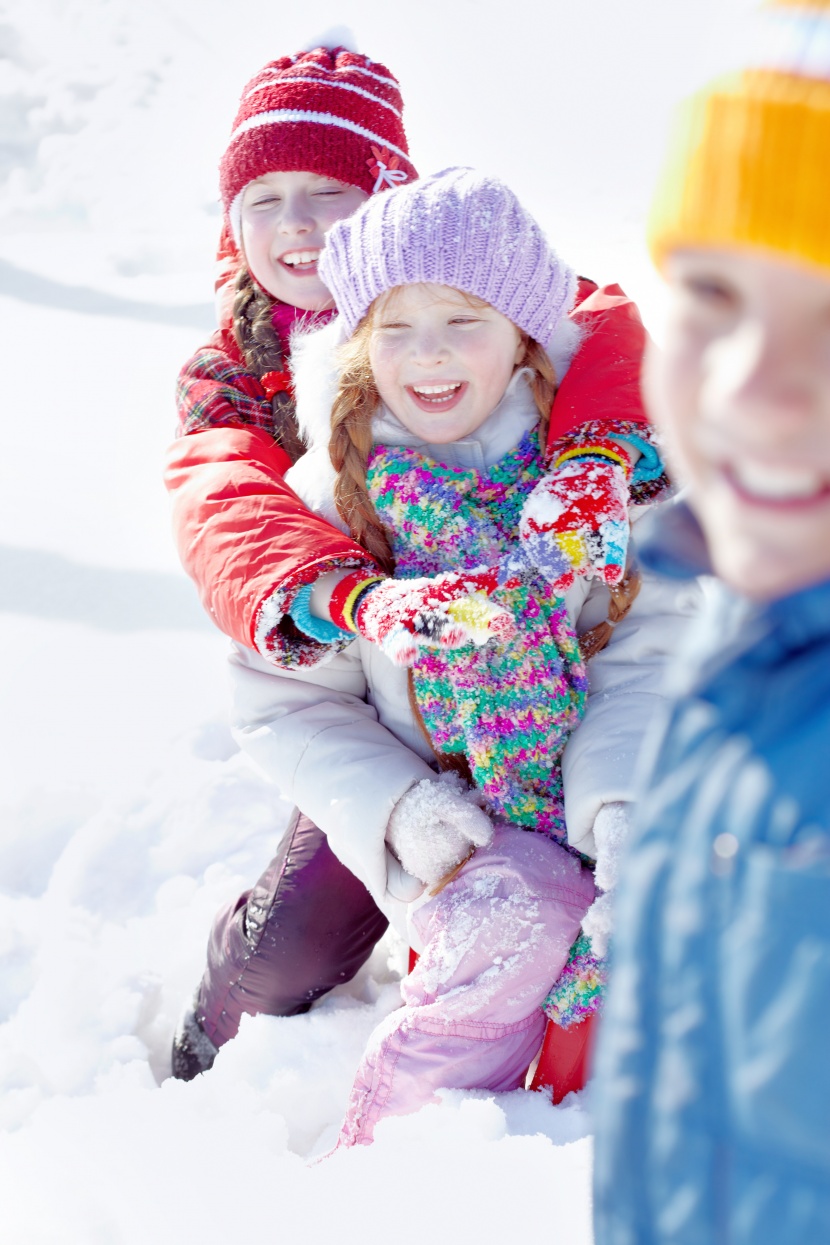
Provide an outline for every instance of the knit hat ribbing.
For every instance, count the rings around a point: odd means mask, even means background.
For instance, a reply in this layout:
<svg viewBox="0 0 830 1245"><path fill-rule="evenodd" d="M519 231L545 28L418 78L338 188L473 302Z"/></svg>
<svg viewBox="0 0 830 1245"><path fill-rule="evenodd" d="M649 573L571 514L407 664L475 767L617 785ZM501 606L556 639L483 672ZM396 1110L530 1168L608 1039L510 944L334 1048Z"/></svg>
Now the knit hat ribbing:
<svg viewBox="0 0 830 1245"><path fill-rule="evenodd" d="M485 300L542 345L547 346L560 319L570 310L576 291L576 274L556 256L536 222L504 183L467 168L452 168L367 202L347 220L339 221L329 232L319 264L319 274L331 292L348 334L352 333L376 297L396 286L423 282L446 285Z"/></svg>
<svg viewBox="0 0 830 1245"><path fill-rule="evenodd" d="M410 160L402 119L403 105L398 82L386 67L346 48L320 48L271 61L249 82L243 92L228 146L220 162L221 195L234 237L239 241L239 207L243 191L251 181L272 171L309 171L348 183L371 193L418 177Z"/></svg>
<svg viewBox="0 0 830 1245"><path fill-rule="evenodd" d="M652 208L648 239L654 260L661 267L670 252L683 247L749 246L771 250L821 269L830 269L830 215L827 210L827 169L830 158L830 0L777 0L758 13L754 39L747 39L740 71L721 78L688 101L679 114L665 167Z"/></svg>

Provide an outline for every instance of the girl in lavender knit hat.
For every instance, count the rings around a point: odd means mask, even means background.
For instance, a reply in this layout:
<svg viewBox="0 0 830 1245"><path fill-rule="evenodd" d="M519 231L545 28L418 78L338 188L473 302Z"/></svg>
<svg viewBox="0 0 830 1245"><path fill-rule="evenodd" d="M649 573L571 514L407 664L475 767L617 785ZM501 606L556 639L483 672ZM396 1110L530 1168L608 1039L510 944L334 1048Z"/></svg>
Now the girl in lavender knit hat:
<svg viewBox="0 0 830 1245"><path fill-rule="evenodd" d="M402 986L403 1005L374 1032L356 1076L339 1145L367 1144L380 1118L415 1110L443 1087L510 1090L520 1086L544 1034L543 1002L565 966L594 895L595 835L629 796L634 757L655 704L660 669L684 614L672 585L644 582L633 604L618 594L616 613L606 584L581 578L566 588L537 568L545 515L526 503L544 476L543 446L553 396L577 343L569 313L577 280L506 185L466 169L454 169L375 198L330 231L319 268L340 312L337 320L295 347L296 408L310 450L286 476L303 500L361 543L387 577L336 571L308 594L306 628L338 626L342 637L328 662L310 670L281 671L240 646L235 663L237 737L252 759L324 831L334 852L421 956ZM413 599L419 583L440 596L441 573L466 571L472 597L446 606L446 645L418 648L390 602L389 576L400 582L402 598ZM627 521L633 467L625 443L597 438L592 467L574 476L587 500L613 464L624 482L618 499Z"/></svg>
<svg viewBox="0 0 830 1245"><path fill-rule="evenodd" d="M408 156L402 94L390 69L347 47L317 47L268 62L245 87L221 163L226 291L232 295L219 331L183 365L177 389L180 434L168 450L166 473L178 552L214 624L278 668L313 667L344 646L339 629L310 622L309 599L321 605L315 580L337 569L377 574L380 568L355 540L298 504L284 473L307 448L297 429L289 363L292 326L327 322L335 315L329 292L319 279L317 263L327 229L370 197L382 198L418 176ZM187 1080L210 1068L219 1049L236 1035L242 1014L295 1015L359 970L388 923L362 884L333 855L321 830L299 810L279 834L273 856L252 885L227 899L213 920L202 978L173 1038L172 1074ZM541 489L552 497L571 488L579 457L610 432L646 445L650 432L638 389L644 334L636 309L619 288L581 279L570 319L585 331L557 397L549 434L552 473ZM613 475L623 469L607 460L605 493L596 486L590 507L553 507L537 542L541 556L565 579L621 576L626 526L609 515L605 500L625 519ZM428 601L421 590L397 604L399 622L413 641L427 646L459 636L464 624L447 615L452 580L446 575ZM393 580L388 587L390 606L399 589Z"/></svg>

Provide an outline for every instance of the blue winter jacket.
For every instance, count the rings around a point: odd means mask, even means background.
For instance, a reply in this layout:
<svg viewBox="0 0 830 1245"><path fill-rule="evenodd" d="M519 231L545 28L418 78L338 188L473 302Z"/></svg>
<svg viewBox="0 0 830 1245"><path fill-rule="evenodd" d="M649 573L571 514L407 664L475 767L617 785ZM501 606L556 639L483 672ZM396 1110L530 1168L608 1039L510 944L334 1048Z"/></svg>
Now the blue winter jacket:
<svg viewBox="0 0 830 1245"><path fill-rule="evenodd" d="M611 981L596 1060L595 1228L597 1245L818 1245L830 1242L830 581L758 609L722 591L662 733L658 731L637 829L618 890ZM676 506L649 554L654 569L688 574L703 570L701 532L685 507Z"/></svg>

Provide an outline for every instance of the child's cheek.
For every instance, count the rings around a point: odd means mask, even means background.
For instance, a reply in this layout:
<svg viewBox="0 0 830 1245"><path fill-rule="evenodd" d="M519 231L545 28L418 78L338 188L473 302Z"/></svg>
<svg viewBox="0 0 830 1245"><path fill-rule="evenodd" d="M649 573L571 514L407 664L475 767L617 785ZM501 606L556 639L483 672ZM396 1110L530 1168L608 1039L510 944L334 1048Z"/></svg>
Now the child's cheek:
<svg viewBox="0 0 830 1245"><path fill-rule="evenodd" d="M370 348L370 363L374 372L386 372L397 367L402 353L402 344L399 340L381 339L374 340Z"/></svg>
<svg viewBox="0 0 830 1245"><path fill-rule="evenodd" d="M404 343L397 339L381 339L371 342L369 354L369 361L374 380L382 399L389 405L394 402L395 392L401 381Z"/></svg>
<svg viewBox="0 0 830 1245"><path fill-rule="evenodd" d="M513 363L512 356L508 354L503 342L494 343L482 337L467 343L466 360L471 371L482 378L489 378L494 379L505 374L508 378L513 369Z"/></svg>
<svg viewBox="0 0 830 1245"><path fill-rule="evenodd" d="M663 436L671 473L675 479L686 482L694 477L697 454L695 449L700 423L699 401L702 370L701 356L697 344L685 337L670 336L663 350L651 343L647 348L642 371L642 387L646 406L653 423Z"/></svg>
<svg viewBox="0 0 830 1245"><path fill-rule="evenodd" d="M258 214L242 219L242 236L243 248L247 253L251 251L261 251L268 243L269 235L267 214Z"/></svg>

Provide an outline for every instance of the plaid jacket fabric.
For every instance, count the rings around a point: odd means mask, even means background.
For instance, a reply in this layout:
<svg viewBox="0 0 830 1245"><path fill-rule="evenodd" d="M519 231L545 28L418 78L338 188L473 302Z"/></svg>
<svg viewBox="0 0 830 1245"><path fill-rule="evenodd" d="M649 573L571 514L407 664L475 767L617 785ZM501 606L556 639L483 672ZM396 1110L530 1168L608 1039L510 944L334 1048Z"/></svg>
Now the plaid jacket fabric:
<svg viewBox="0 0 830 1245"><path fill-rule="evenodd" d="M221 329L185 363L178 377L176 395L179 436L222 426L236 426L260 429L274 436L275 430L272 404L259 381L246 369L232 333Z"/></svg>

